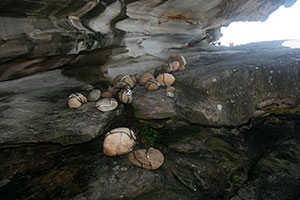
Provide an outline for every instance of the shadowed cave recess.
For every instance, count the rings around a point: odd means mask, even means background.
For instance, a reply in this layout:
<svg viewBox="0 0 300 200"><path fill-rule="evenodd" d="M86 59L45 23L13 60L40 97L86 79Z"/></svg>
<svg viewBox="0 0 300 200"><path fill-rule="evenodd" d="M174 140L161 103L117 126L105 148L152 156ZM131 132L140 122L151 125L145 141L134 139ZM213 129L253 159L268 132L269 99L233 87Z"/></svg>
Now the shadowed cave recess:
<svg viewBox="0 0 300 200"><path fill-rule="evenodd" d="M296 0L261 1L257 0L214 0L210 1L198 0L54 0L1 0L0 7L0 199L123 199L152 200L156 199L209 200L298 200L300 196L300 50L282 46L283 41L262 42L230 47L211 45L221 37L220 28L236 21L263 21L280 6L291 7ZM156 74L167 66L169 55L180 54L187 60L183 70L171 73L177 79L173 85L176 90L171 97L163 86L153 92L138 84L132 90L132 103L123 105L118 99L118 107L112 111L100 113L86 88L88 84L103 93L109 89L115 76L131 74L138 76L145 72ZM103 154L103 141L107 132L117 127L128 127L138 133L137 143L134 150L153 147L161 151L165 160L161 167L153 171L134 166L129 162L127 154L113 157ZM74 110L68 107L68 95L79 91L90 100Z"/></svg>

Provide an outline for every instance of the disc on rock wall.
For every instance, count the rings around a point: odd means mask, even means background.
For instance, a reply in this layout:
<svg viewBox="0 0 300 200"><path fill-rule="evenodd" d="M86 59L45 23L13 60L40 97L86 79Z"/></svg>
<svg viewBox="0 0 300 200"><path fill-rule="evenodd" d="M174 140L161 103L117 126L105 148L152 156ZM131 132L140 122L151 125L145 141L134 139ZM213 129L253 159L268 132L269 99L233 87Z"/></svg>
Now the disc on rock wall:
<svg viewBox="0 0 300 200"><path fill-rule="evenodd" d="M128 157L129 160L132 164L137 166L140 167L151 170L155 170L159 168L164 162L164 157L162 153L158 150L151 147L152 148L146 149L142 149L131 152Z"/></svg>

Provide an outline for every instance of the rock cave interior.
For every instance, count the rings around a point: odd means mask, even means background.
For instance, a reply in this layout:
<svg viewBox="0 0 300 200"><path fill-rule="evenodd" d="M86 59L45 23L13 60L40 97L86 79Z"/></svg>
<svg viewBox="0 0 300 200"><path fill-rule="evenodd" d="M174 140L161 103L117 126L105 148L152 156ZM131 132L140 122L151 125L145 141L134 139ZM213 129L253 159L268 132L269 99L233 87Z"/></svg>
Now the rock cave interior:
<svg viewBox="0 0 300 200"><path fill-rule="evenodd" d="M0 0L0 200L50 199L103 200L122 199L155 200L296 200L300 199L300 49L282 46L283 40L259 42L229 47L214 45L221 37L221 28L237 21L264 21L280 6L291 7L297 0L210 0L50 0Z"/></svg>

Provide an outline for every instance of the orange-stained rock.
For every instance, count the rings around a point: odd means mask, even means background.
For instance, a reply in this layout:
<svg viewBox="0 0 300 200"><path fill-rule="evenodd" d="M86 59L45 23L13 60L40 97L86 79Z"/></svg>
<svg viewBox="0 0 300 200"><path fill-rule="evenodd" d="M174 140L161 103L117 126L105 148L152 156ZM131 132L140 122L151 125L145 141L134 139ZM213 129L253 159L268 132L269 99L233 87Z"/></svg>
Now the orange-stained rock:
<svg viewBox="0 0 300 200"><path fill-rule="evenodd" d="M182 64L178 69L178 71L183 71L185 68L184 64L183 66Z"/></svg>

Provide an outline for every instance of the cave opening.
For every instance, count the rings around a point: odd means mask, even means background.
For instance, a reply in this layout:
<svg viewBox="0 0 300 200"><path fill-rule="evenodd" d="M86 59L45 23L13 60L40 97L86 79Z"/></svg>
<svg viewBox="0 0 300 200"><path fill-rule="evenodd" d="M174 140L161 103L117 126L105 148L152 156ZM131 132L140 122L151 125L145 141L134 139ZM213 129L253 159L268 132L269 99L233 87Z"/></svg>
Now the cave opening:
<svg viewBox="0 0 300 200"><path fill-rule="evenodd" d="M254 42L268 41L277 40L291 40L294 42L289 42L284 46L288 46L292 48L300 48L300 26L297 25L300 18L300 1L297 1L294 5L288 8L283 6L280 7L270 15L267 20L262 22L260 21L251 21L242 22L244 21L235 22L231 23L228 27L222 27L220 32L224 35L220 40L221 44L225 46L229 46L246 44Z"/></svg>

